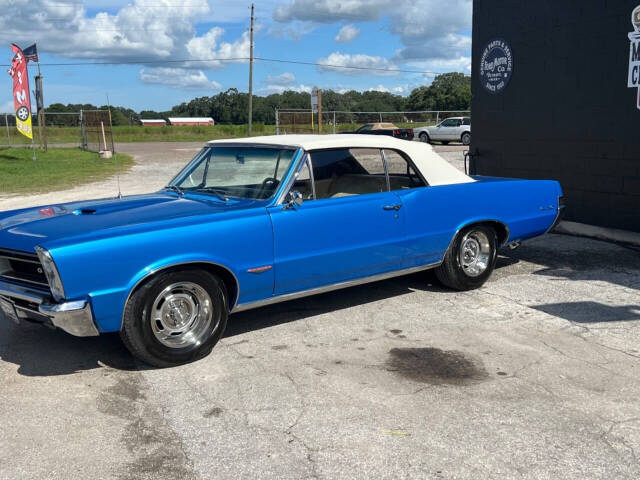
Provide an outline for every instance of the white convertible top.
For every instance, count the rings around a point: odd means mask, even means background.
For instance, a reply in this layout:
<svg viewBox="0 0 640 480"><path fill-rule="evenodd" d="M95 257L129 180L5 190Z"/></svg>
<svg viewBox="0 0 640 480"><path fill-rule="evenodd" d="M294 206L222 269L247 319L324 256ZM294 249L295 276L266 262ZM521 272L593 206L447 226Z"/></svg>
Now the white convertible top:
<svg viewBox="0 0 640 480"><path fill-rule="evenodd" d="M398 150L404 153L411 158L415 165L431 186L466 183L474 182L474 180L458 170L437 154L429 144L415 141L400 140L390 136L380 135L348 134L338 134L334 135L290 135L266 136L232 139L216 140L208 142L209 145L224 144L240 144L273 145L299 147L307 151L334 148L380 148Z"/></svg>

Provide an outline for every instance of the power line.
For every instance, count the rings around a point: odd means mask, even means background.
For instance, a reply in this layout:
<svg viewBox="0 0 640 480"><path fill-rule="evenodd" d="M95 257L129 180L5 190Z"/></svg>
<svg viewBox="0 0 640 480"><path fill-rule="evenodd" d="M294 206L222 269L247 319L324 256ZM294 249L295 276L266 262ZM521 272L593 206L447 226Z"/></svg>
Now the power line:
<svg viewBox="0 0 640 480"><path fill-rule="evenodd" d="M40 63L41 66L57 67L64 66L81 66L104 65L138 65L161 64L181 64L196 63L219 62L232 62L249 61L250 57L235 57L231 58L190 59L172 60L147 60L141 59L128 61L124 60L112 61L76 62L52 63ZM439 72L390 68L332 64L324 63L277 59L258 57L254 57L255 61L312 66L327 68L385 72L396 73L404 73L434 75L438 75ZM1 66L9 67L10 65L5 64Z"/></svg>
<svg viewBox="0 0 640 480"><path fill-rule="evenodd" d="M410 70L389 68L375 67L354 66L322 63L298 61L274 59L255 57L255 60L269 62L293 64L324 67L329 68L336 68L360 70L371 71L393 72L396 73L407 73L437 75L437 72L425 71Z"/></svg>

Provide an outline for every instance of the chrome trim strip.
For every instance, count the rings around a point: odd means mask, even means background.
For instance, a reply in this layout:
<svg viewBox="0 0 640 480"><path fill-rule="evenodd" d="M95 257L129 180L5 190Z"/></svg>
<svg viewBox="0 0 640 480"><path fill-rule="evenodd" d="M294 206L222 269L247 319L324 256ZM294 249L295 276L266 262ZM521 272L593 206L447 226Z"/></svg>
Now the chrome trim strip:
<svg viewBox="0 0 640 480"><path fill-rule="evenodd" d="M3 278L11 280L16 281L33 284L43 286L49 288L49 284L46 282L42 282L28 279L6 273L0 273L0 278Z"/></svg>
<svg viewBox="0 0 640 480"><path fill-rule="evenodd" d="M17 285L4 282L0 279L0 295L2 296L15 298L32 303L40 304L50 300L50 298L47 293L24 286Z"/></svg>
<svg viewBox="0 0 640 480"><path fill-rule="evenodd" d="M0 254L0 258L4 258L4 259L23 262L27 263L31 263L40 265L41 264L39 260L37 259L30 259L11 256L4 254Z"/></svg>
<svg viewBox="0 0 640 480"><path fill-rule="evenodd" d="M449 251L453 245L454 242L459 233L464 229L468 227L476 224L480 224L489 222L493 222L501 224L505 229L507 235L504 242L496 246L500 248L507 244L510 238L510 231L508 226L502 222L498 220L492 219L491 220L487 219L487 220L472 221L464 225L457 229L450 242L443 256L443 261Z"/></svg>
<svg viewBox="0 0 640 480"><path fill-rule="evenodd" d="M301 149L296 152L296 157L294 158L294 163L291 167L291 174L287 173L288 177L286 182L284 185L284 189L282 183L280 186L281 189L279 194L276 197L276 201L271 205L275 206L279 206L283 204L287 194L290 190L302 169L306 163L308 153Z"/></svg>
<svg viewBox="0 0 640 480"><path fill-rule="evenodd" d="M293 293L276 296L254 302L237 305L232 309L230 313L235 313L265 306L273 304L329 292L341 289L401 276L426 270L439 266L442 262L441 261L430 264L386 273L343 282Z"/></svg>
<svg viewBox="0 0 640 480"><path fill-rule="evenodd" d="M559 200L558 201L558 206L556 216L553 223L551 225L547 230L545 233L546 234L550 233L557 225L559 223L563 211L566 207L566 205L560 205Z"/></svg>
<svg viewBox="0 0 640 480"><path fill-rule="evenodd" d="M121 326L124 324L124 314L128 303L133 293L141 283L148 279L155 274L174 267L186 265L205 264L221 267L232 275L236 284L236 297L234 302L234 306L229 308L230 312L236 306L240 295L240 285L237 277L232 270L225 266L214 262L206 261L192 261L188 262L182 262L173 264L157 269L150 271L137 282L134 285L130 290L123 307Z"/></svg>

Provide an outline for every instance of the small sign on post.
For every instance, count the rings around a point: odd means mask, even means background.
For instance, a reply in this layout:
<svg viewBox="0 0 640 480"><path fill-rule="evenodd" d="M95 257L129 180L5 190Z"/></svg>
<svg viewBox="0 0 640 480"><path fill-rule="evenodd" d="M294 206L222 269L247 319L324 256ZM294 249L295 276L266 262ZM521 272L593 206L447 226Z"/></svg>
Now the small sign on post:
<svg viewBox="0 0 640 480"><path fill-rule="evenodd" d="M311 108L313 113L318 113L318 107L319 103L318 100L319 94L319 90L316 86L312 89L311 96Z"/></svg>

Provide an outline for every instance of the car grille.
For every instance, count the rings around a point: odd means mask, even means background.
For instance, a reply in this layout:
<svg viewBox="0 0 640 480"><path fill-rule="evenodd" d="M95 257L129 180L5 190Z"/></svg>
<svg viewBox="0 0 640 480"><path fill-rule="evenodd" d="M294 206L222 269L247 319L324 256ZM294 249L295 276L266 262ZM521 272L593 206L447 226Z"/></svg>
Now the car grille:
<svg viewBox="0 0 640 480"><path fill-rule="evenodd" d="M32 254L27 252L21 252L10 250L0 249L0 280L23 283L32 286L42 287L48 290L49 286L42 266L36 254Z"/></svg>

